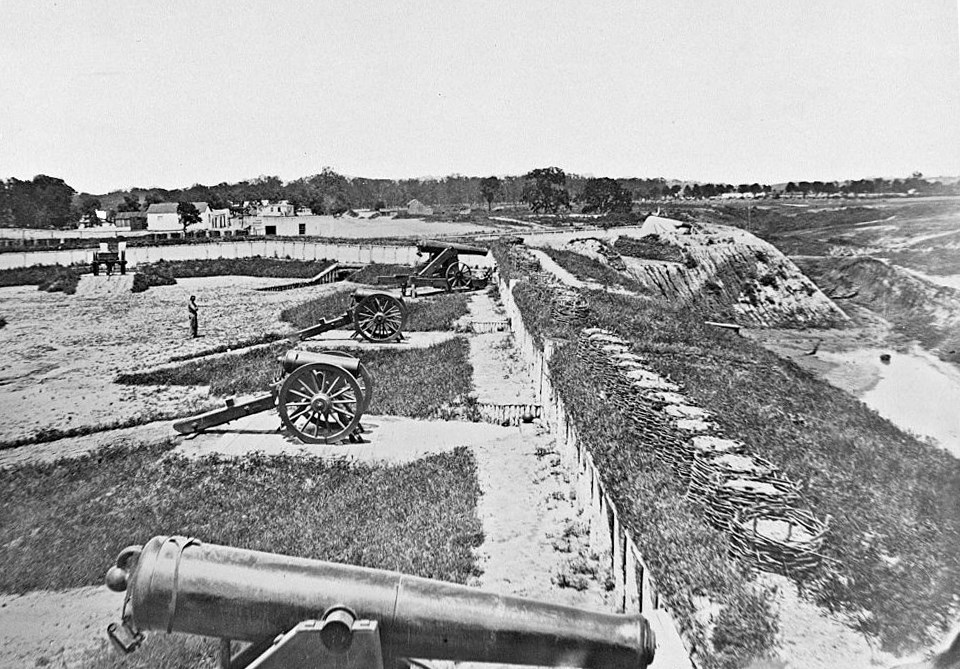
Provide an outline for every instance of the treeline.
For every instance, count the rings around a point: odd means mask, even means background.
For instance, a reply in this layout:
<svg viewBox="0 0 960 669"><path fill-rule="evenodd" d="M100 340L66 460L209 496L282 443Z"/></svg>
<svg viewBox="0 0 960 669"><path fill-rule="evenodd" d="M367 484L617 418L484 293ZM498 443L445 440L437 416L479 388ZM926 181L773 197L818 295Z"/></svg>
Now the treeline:
<svg viewBox="0 0 960 669"><path fill-rule="evenodd" d="M39 174L31 180L0 180L0 227L55 228L72 227L84 220L97 223L96 210L106 211L109 219L117 212L146 210L153 202L207 202L213 209L230 209L233 215L250 214L253 202L287 200L298 210L308 209L317 214L338 214L353 208L402 208L415 199L428 206L447 210L483 204L489 207L503 203L526 203L536 211L556 211L577 201L593 212L629 209L631 201L680 197L707 198L732 193L755 196L858 194L960 194L960 185L929 181L917 172L906 179L866 179L842 182L790 182L783 190L760 184L705 184L669 182L662 178L597 178L567 174L558 167L540 168L521 176L479 177L456 174L441 178L401 179L376 179L344 176L326 167L318 174L286 182L275 176L263 176L253 179L210 186L198 184L183 189L134 188L101 195L78 193L61 179Z"/></svg>

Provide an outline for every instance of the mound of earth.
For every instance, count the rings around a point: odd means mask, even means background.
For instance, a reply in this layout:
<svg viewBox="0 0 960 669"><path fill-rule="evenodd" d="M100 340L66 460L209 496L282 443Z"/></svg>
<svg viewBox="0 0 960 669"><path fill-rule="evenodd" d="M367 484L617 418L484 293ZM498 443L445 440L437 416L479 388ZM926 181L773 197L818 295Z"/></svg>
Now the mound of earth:
<svg viewBox="0 0 960 669"><path fill-rule="evenodd" d="M611 245L605 241L595 239L571 241L569 249L596 259L645 286L652 295L671 301L681 301L701 310L710 318L731 321L747 327L783 327L830 326L848 320L846 314L774 246L743 230L709 223L688 223L652 216L628 239L622 237Z"/></svg>
<svg viewBox="0 0 960 669"><path fill-rule="evenodd" d="M914 339L944 360L960 363L960 291L935 284L879 259L864 256L850 258L828 257L812 257L798 258L797 263L828 295L851 302L890 322L896 330L910 339Z"/></svg>

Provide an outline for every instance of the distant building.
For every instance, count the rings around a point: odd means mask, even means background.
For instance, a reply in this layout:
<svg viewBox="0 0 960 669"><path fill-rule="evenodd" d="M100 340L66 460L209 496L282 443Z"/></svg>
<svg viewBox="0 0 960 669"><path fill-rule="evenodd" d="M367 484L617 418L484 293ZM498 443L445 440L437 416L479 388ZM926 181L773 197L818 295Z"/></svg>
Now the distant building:
<svg viewBox="0 0 960 669"><path fill-rule="evenodd" d="M294 205L285 200L273 203L268 200L262 200L258 208L257 215L261 217L290 217L295 216L295 209Z"/></svg>
<svg viewBox="0 0 960 669"><path fill-rule="evenodd" d="M154 203L149 206L147 210L147 231L160 232L182 231L182 227L177 211L178 203Z"/></svg>
<svg viewBox="0 0 960 669"><path fill-rule="evenodd" d="M422 216L433 215L434 209L425 205L416 199L413 199L407 203L407 213L414 215L424 215Z"/></svg>
<svg viewBox="0 0 960 669"><path fill-rule="evenodd" d="M150 205L146 213L146 230L160 232L179 232L183 230L178 212L178 203L157 203ZM222 230L230 228L230 209L213 209L205 202L193 202L200 216L200 222L189 225L186 231L190 232L212 230Z"/></svg>
<svg viewBox="0 0 960 669"><path fill-rule="evenodd" d="M120 212L115 215L114 222L115 227L128 229L132 231L147 229L147 212Z"/></svg>

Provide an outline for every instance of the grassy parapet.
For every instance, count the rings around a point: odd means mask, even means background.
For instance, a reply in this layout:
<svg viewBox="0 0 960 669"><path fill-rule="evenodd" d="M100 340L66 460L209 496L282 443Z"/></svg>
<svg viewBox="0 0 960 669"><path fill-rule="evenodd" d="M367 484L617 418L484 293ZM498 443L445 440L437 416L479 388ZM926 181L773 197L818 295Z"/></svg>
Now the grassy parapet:
<svg viewBox="0 0 960 669"><path fill-rule="evenodd" d="M359 351L352 349L347 352L359 357L374 378L375 385L374 398L368 413L424 418L434 417L445 408L465 405L471 389L473 370L469 360L469 345L463 337L456 337L426 348L399 350L380 349ZM266 392L277 371L277 360L290 347L285 341L235 355L187 362L179 366L144 372L123 374L117 377L116 383L143 385L209 385L211 394L225 396Z"/></svg>
<svg viewBox="0 0 960 669"><path fill-rule="evenodd" d="M312 278L331 265L333 261L325 260L308 261L292 260L255 256L246 258L226 258L202 260L159 261L148 266L160 273L175 278L209 277L218 276L242 276L288 278ZM138 271L143 271L142 266L138 266Z"/></svg>
<svg viewBox="0 0 960 669"><path fill-rule="evenodd" d="M461 293L450 293L437 295L406 302L408 310L408 320L404 330L411 331L444 331L451 330L455 322L468 313L467 296ZM301 329L315 325L323 319L329 319L338 317L353 307L355 303L352 290L338 290L283 310L280 315L281 320L290 323L296 328Z"/></svg>
<svg viewBox="0 0 960 669"><path fill-rule="evenodd" d="M0 287L27 285L37 285L38 289L48 292L63 292L67 294L74 294L80 279L80 272L76 267L70 266L53 265L43 266L39 265L31 267L0 270Z"/></svg>
<svg viewBox="0 0 960 669"><path fill-rule="evenodd" d="M242 458L184 458L171 453L172 444L105 449L84 457L45 465L27 465L0 473L0 592L13 593L101 584L105 570L124 546L144 542L154 535L175 534L197 537L206 542L392 570L461 583L477 572L472 549L482 542L482 529L475 509L479 492L474 459L466 447L398 466L375 466L299 457L252 454Z"/></svg>
<svg viewBox="0 0 960 669"><path fill-rule="evenodd" d="M634 350L647 355L651 368L681 384L695 403L713 413L725 433L745 442L752 452L775 463L793 480L801 484L807 500L818 517L831 519L823 547L827 558L815 590L816 600L832 609L851 612L861 630L877 636L886 648L903 651L933 640L950 624L960 590L960 461L940 449L906 434L850 395L756 344L726 331L707 327L694 312L659 303L594 291L589 296L594 323L634 342Z"/></svg>
<svg viewBox="0 0 960 669"><path fill-rule="evenodd" d="M539 250L544 252L563 268L579 279L596 282L608 288L617 287L637 292L645 292L643 285L620 272L594 259L577 252L546 247Z"/></svg>
<svg viewBox="0 0 960 669"><path fill-rule="evenodd" d="M769 593L752 585L750 576L743 567L727 556L728 547L725 535L709 526L685 495L685 488L664 463L653 457L651 448L638 436L628 420L599 397L606 385L595 369L579 358L574 345L563 346L551 360L552 379L569 412L584 447L592 454L605 485L653 575L654 580L704 667L741 667L771 651L778 627L776 617L771 610ZM712 632L695 615L694 597L705 597L720 605Z"/></svg>

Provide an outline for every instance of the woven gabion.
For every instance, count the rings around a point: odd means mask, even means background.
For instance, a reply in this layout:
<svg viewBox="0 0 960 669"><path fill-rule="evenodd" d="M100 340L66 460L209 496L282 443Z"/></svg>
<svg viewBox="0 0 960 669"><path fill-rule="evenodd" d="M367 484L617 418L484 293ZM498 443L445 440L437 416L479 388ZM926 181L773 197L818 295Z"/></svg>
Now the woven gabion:
<svg viewBox="0 0 960 669"><path fill-rule="evenodd" d="M826 524L816 518L808 511L789 507L760 505L738 512L729 526L731 553L765 571L791 576L803 576L815 570L820 563L823 538L828 528Z"/></svg>

